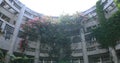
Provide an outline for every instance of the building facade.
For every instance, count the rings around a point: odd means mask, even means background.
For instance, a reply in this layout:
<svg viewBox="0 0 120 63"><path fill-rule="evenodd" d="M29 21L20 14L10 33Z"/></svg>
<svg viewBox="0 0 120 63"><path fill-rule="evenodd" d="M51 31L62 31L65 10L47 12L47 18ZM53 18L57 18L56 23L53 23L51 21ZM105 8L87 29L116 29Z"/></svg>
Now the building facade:
<svg viewBox="0 0 120 63"><path fill-rule="evenodd" d="M82 22L84 29L85 30L80 33L75 33L75 35L71 36L71 41L73 42L71 46L72 46L73 51L72 56L73 58L71 60L72 63L111 63L111 58L109 56L108 50L107 50L103 48L97 43L95 38L93 37L91 37L91 30L99 25L99 21L97 20L96 7L97 6L94 6L89 9L83 12L84 16L89 16L89 19L82 21ZM19 45L20 39L21 38L15 36L18 36L19 35L14 35L14 33L13 33L17 25L18 25L17 22L20 21L19 25L24 23L30 19L34 19L33 18L42 16L42 14L35 12L32 10L28 8L18 0L0 0L0 32L1 30L0 39L0 48L6 52L8 51L11 45L10 45L13 40L13 38L15 42L14 51L16 54L20 54ZM105 2L104 7L105 17L108 18L119 9L116 8L115 2L114 4L113 0L102 0L101 4L102 3ZM48 56L46 52L45 48L41 47L41 49L43 48L40 53L40 57L41 57L39 62L42 63L54 63L55 61L48 58L46 57ZM29 42L29 47L25 52L25 54L31 57L34 57L35 55L35 50L37 43L35 42ZM120 43L118 43L118 45L116 47L117 55L119 59L119 63L120 61ZM19 28L16 30L20 32L20 28ZM55 19L57 19L56 16ZM12 38L14 36L16 37ZM54 17L53 18L54 20Z"/></svg>

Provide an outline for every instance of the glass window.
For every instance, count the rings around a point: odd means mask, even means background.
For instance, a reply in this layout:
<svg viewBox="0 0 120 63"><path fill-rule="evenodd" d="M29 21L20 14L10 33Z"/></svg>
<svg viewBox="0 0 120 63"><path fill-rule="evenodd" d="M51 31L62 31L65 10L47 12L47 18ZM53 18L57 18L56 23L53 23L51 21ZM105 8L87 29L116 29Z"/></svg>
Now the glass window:
<svg viewBox="0 0 120 63"><path fill-rule="evenodd" d="M72 50L73 52L74 53L82 53L82 49L76 49Z"/></svg>
<svg viewBox="0 0 120 63"><path fill-rule="evenodd" d="M25 10L25 14L26 14L30 16L32 15L28 12L26 11Z"/></svg>
<svg viewBox="0 0 120 63"><path fill-rule="evenodd" d="M87 34L86 36L85 34L85 38L86 42L94 42L95 40L95 38L91 35L93 34Z"/></svg>
<svg viewBox="0 0 120 63"><path fill-rule="evenodd" d="M13 34L14 30L14 28L7 24L6 23L5 30L8 30L10 34Z"/></svg>
<svg viewBox="0 0 120 63"><path fill-rule="evenodd" d="M94 47L90 47L86 49L88 50L86 51L93 51L97 49Z"/></svg>
<svg viewBox="0 0 120 63"><path fill-rule="evenodd" d="M35 48L27 47L26 50L27 51L35 52Z"/></svg>
<svg viewBox="0 0 120 63"><path fill-rule="evenodd" d="M3 21L0 20L0 28L1 28Z"/></svg>
<svg viewBox="0 0 120 63"><path fill-rule="evenodd" d="M87 27L86 30L86 32L91 32L92 28L93 27Z"/></svg>
<svg viewBox="0 0 120 63"><path fill-rule="evenodd" d="M81 42L81 38L79 36L75 36L75 38L74 36L72 42L74 43Z"/></svg>
<svg viewBox="0 0 120 63"><path fill-rule="evenodd" d="M1 5L2 8L5 4L5 2L2 2Z"/></svg>
<svg viewBox="0 0 120 63"><path fill-rule="evenodd" d="M0 19L3 15L0 11Z"/></svg>
<svg viewBox="0 0 120 63"><path fill-rule="evenodd" d="M6 4L3 6L5 9L9 9L10 7L10 6Z"/></svg>
<svg viewBox="0 0 120 63"><path fill-rule="evenodd" d="M11 19L6 16L4 14L1 18L6 21L9 22L10 20Z"/></svg>
<svg viewBox="0 0 120 63"><path fill-rule="evenodd" d="M14 9L10 8L9 10L10 12L15 14L16 12Z"/></svg>
<svg viewBox="0 0 120 63"><path fill-rule="evenodd" d="M8 0L12 3L14 1L12 0Z"/></svg>
<svg viewBox="0 0 120 63"><path fill-rule="evenodd" d="M20 10L22 8L20 6L15 3L14 2L14 6L18 9Z"/></svg>
<svg viewBox="0 0 120 63"><path fill-rule="evenodd" d="M16 22L16 21L14 21L13 23L15 26Z"/></svg>

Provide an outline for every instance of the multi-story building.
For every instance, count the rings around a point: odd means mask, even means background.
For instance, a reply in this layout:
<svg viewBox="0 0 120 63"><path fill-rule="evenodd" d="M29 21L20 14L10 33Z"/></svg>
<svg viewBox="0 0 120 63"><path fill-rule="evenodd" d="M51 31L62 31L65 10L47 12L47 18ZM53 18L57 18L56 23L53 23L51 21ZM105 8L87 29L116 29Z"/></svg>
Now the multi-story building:
<svg viewBox="0 0 120 63"><path fill-rule="evenodd" d="M108 50L102 48L96 41L94 37L91 37L91 29L92 29L99 25L99 21L97 20L96 7L97 6L93 6L93 7L83 12L84 16L89 16L89 19L82 21L82 22L84 29L80 35L79 32L75 32L75 34L71 37L72 43L73 41L72 46L73 51L72 55L74 57L70 60L74 63L111 63L111 58L109 57ZM18 0L0 0L0 31L3 32L5 32L0 34L0 47L5 53L9 50L12 38L10 37L14 37L13 32L16 26L16 23L20 21L20 22L24 23L24 22L34 18L38 16L42 16L42 14L40 14L28 8ZM114 4L113 0L102 0L101 4L102 3L104 2L104 5L105 17L108 18L119 9L116 8L115 2ZM29 47L25 52L25 54L31 57L34 57L35 53L35 49L37 44L36 42L29 42ZM47 57L46 50L41 50L40 55L40 63L52 63L55 61L48 58ZM20 38L18 37L17 36L15 45L14 50L15 54L20 54L19 47L18 48ZM118 42L118 45L116 47L117 55L119 59L119 63L120 61L120 45ZM56 17L54 18L53 16L53 19L57 19ZM10 32L7 32L8 31Z"/></svg>

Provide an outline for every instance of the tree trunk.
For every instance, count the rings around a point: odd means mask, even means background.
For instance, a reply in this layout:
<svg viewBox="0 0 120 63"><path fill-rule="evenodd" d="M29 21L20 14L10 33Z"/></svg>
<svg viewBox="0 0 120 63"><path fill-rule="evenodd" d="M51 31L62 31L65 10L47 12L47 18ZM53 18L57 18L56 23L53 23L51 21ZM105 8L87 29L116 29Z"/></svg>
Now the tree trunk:
<svg viewBox="0 0 120 63"><path fill-rule="evenodd" d="M35 54L34 63L39 63L40 50L40 46L41 42L40 44L41 41L41 37L39 37L39 41L38 39L36 49L35 51Z"/></svg>
<svg viewBox="0 0 120 63"><path fill-rule="evenodd" d="M114 63L118 63L118 60L116 52L114 48L113 47L109 47L110 55L111 56Z"/></svg>

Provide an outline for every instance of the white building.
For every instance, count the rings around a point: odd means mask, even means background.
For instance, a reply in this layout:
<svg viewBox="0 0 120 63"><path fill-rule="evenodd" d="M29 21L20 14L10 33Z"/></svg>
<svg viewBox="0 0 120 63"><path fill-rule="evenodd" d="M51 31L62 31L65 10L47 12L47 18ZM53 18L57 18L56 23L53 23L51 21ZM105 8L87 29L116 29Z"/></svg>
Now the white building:
<svg viewBox="0 0 120 63"><path fill-rule="evenodd" d="M97 42L96 42L94 38L90 37L91 35L90 31L91 29L96 27L97 25L98 27L99 21L97 21L97 17L95 9L96 9L96 6L93 6L93 7L83 12L84 15L86 16L90 16L90 19L86 20L82 22L84 25L84 30L86 30L82 33L84 34L79 35L79 34L72 36L72 43L73 41L72 48L74 49L72 54L73 56L74 57L70 60L74 63L82 63L86 62L91 63L111 63L110 60L109 53L108 55L108 50L101 48ZM41 14L40 14L31 10L28 8L18 0L0 0L0 28L2 32L6 32L6 30L10 30L8 31L10 32L8 36L10 36L10 38L7 38L6 36L6 41L3 33L2 35L1 33L0 38L0 48L6 52L8 50L9 50L11 42L11 37L13 36L13 32L15 27L16 21L21 21L21 19L23 24L24 22L30 20L28 19L33 19L34 17L39 16L39 17L43 15ZM110 17L111 15L117 11L117 9L114 2L112 1L114 0L102 0L102 2L105 2L104 9L106 18ZM37 43L33 42L29 42L29 46L30 46L25 52L26 55L33 57L35 54L35 50ZM49 60L51 59L47 58L47 55L45 50L44 50L40 52L40 63L54 63L54 60ZM18 54L20 53L18 45L19 45L19 40L21 39L17 37L15 42L16 42L15 44L14 51L17 55ZM117 53L118 59L119 57L119 63L120 61L120 45L119 43L116 47ZM80 37L82 37L82 39L85 39L81 41ZM22 11L20 10L23 9ZM22 12L24 13L21 13Z"/></svg>

